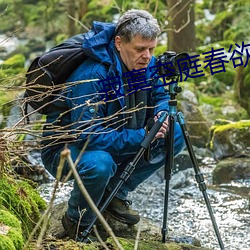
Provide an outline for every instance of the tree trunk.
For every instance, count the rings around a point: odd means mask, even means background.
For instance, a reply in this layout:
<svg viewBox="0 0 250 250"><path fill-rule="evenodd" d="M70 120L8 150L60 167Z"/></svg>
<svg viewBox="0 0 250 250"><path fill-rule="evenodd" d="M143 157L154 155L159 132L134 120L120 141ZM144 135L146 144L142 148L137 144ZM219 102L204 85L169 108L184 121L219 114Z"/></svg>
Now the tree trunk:
<svg viewBox="0 0 250 250"><path fill-rule="evenodd" d="M73 19L77 19L76 14L76 5L75 0L69 0L67 6L69 16L70 16L68 20L69 20L68 23L68 32L69 36L72 36L76 34L76 21Z"/></svg>
<svg viewBox="0 0 250 250"><path fill-rule="evenodd" d="M195 12L194 10L195 0L182 0L178 1L174 0L167 0L168 9L169 9L168 43L168 50L174 51L178 53L183 52L195 52L196 47L195 40Z"/></svg>
<svg viewBox="0 0 250 250"><path fill-rule="evenodd" d="M78 17L80 21L87 12L87 8L88 10L87 5L87 0L83 0L79 1L79 6Z"/></svg>

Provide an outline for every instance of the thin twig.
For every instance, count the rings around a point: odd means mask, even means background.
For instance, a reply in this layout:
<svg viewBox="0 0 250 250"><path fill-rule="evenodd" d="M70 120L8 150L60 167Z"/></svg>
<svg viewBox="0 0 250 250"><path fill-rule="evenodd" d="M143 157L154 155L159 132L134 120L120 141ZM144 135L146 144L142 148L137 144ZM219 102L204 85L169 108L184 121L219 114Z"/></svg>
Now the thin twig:
<svg viewBox="0 0 250 250"><path fill-rule="evenodd" d="M141 230L141 225L142 223L140 219L139 223L136 237L135 241L134 250L137 250L138 248L139 242L139 238Z"/></svg>
<svg viewBox="0 0 250 250"><path fill-rule="evenodd" d="M96 225L94 225L93 228L95 234L101 244L104 248L104 249L109 250L108 246L107 246L100 236L96 227Z"/></svg>
<svg viewBox="0 0 250 250"><path fill-rule="evenodd" d="M73 20L77 23L81 25L79 26L81 26L85 29L87 30L85 31L89 31L89 28L87 27L81 22L72 16L68 14L68 17Z"/></svg>

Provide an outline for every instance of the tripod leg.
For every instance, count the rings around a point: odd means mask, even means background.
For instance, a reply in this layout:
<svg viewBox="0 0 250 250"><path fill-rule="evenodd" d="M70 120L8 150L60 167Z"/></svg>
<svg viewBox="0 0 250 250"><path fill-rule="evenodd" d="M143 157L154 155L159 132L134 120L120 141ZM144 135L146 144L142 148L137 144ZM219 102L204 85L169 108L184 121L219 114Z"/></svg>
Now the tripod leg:
<svg viewBox="0 0 250 250"><path fill-rule="evenodd" d="M221 250L224 250L225 248L223 244L219 230L213 213L212 209L206 190L206 184L205 184L203 175L200 170L198 164L197 160L194 153L190 140L188 131L187 130L184 118L182 113L178 111L177 116L184 137L189 155L194 168L196 180L199 186L199 188L202 193L208 210L213 226L216 235L220 246Z"/></svg>
<svg viewBox="0 0 250 250"><path fill-rule="evenodd" d="M166 237L168 230L167 226L168 208L169 192L169 188L170 180L172 175L172 171L174 163L174 124L175 120L174 116L170 114L168 120L169 118L169 129L168 134L166 140L166 146L167 152L165 164L165 188L164 207L163 221L162 232L162 242L165 243L166 241Z"/></svg>

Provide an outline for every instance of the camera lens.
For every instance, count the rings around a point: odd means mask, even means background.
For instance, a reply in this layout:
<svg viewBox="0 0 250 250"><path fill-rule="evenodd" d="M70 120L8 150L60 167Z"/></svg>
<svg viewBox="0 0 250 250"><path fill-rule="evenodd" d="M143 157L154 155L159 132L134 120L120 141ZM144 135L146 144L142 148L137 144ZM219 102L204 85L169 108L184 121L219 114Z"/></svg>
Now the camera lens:
<svg viewBox="0 0 250 250"><path fill-rule="evenodd" d="M189 55L186 53L180 53L182 54L178 54L174 57L173 58L173 65L175 69L177 72L185 70L191 67L191 62L189 58Z"/></svg>

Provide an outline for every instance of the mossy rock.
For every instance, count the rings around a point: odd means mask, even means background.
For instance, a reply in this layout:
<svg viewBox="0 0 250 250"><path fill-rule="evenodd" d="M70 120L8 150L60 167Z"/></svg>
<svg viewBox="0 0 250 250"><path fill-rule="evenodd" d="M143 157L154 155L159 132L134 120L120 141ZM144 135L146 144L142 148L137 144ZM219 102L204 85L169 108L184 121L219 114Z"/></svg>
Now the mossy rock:
<svg viewBox="0 0 250 250"><path fill-rule="evenodd" d="M21 249L24 243L24 240L22 234L21 224L17 217L12 214L8 211L3 209L0 209L0 249L9 250L17 250Z"/></svg>
<svg viewBox="0 0 250 250"><path fill-rule="evenodd" d="M224 125L215 125L211 127L210 134L211 137L209 145L210 149L213 151L215 159L219 160L227 157L234 156L250 156L248 151L250 147L250 120L241 120L243 121L234 122Z"/></svg>
<svg viewBox="0 0 250 250"><path fill-rule="evenodd" d="M229 183L230 181L242 179L249 179L250 177L250 158L243 157L241 158L232 158L230 157L223 160L218 163L213 171L213 184Z"/></svg>
<svg viewBox="0 0 250 250"><path fill-rule="evenodd" d="M150 239L148 240L145 239L141 240L139 238L138 246L138 250L153 250L151 249L158 250L208 250L208 248L200 247L199 247L192 245L181 243L170 242L162 243L161 241L151 240ZM118 239L124 250L132 250L134 249L135 241L134 239L130 239L118 238ZM114 239L109 238L106 242L111 244L114 245L113 240Z"/></svg>
<svg viewBox="0 0 250 250"><path fill-rule="evenodd" d="M38 221L41 215L41 211L45 210L46 206L46 202L41 198L37 191L28 181L24 180L18 180L4 174L0 176L0 207L3 207L9 211L17 217L21 222L22 230L24 238L26 239L31 231L32 231L35 225Z"/></svg>

